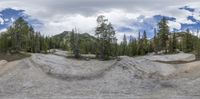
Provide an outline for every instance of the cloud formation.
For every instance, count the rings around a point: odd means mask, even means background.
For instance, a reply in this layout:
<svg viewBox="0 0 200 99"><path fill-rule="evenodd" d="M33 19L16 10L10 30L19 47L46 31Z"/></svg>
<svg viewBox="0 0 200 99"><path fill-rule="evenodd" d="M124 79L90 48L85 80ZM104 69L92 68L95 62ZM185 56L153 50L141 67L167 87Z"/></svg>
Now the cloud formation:
<svg viewBox="0 0 200 99"><path fill-rule="evenodd" d="M38 21L36 26L36 31L40 31L44 34L48 35L52 35L60 33L66 30L70 30L75 27L79 29L80 32L88 32L94 35L94 31L96 24L96 17L99 15L105 15L114 26L117 31L117 37L122 38L124 33L130 35L137 36L138 31L147 30L147 31L151 37L151 33L156 26L159 16L165 16L173 19L169 21L169 25L172 29L181 29L183 30L189 26L194 26L198 27L197 22L194 22L194 20L200 20L199 14L200 8L200 0L189 0L191 1L185 0L0 0L0 10L7 8L11 8L20 10L24 10L24 11L32 20L35 19ZM1 24L4 21L0 21ZM189 18L188 16L193 16Z"/></svg>

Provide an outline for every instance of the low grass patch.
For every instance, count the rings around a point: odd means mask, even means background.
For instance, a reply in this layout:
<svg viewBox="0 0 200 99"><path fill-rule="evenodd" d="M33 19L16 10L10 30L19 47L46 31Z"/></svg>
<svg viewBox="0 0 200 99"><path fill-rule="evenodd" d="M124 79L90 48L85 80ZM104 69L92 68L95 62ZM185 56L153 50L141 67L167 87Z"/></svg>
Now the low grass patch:
<svg viewBox="0 0 200 99"><path fill-rule="evenodd" d="M80 60L87 60L85 61L94 60L92 59L97 60L104 61L115 60L115 59L119 61L120 61L120 60L119 56L118 58L114 57L109 57L109 59L104 59L106 60L98 58L94 55L92 54L80 54L82 55L78 58L75 58L73 54L68 54L66 57L66 58Z"/></svg>
<svg viewBox="0 0 200 99"><path fill-rule="evenodd" d="M158 60L154 62L158 62L168 64L182 64L189 63L197 61L198 60L186 61L160 61L159 62Z"/></svg>
<svg viewBox="0 0 200 99"><path fill-rule="evenodd" d="M18 53L12 54L0 53L0 60L7 60L8 62L22 59L28 57L32 56L30 55L32 54L24 53Z"/></svg>

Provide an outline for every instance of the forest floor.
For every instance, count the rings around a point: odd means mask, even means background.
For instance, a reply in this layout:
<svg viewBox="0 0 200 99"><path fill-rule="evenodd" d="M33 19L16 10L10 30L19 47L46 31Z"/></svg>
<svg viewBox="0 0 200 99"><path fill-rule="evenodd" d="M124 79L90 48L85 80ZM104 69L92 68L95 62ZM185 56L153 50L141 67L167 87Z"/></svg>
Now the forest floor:
<svg viewBox="0 0 200 99"><path fill-rule="evenodd" d="M151 55L143 56L132 58L133 57L122 56L120 61L113 60L107 61L102 61L91 59L89 61L83 60L77 60L65 57L65 55L47 54L32 54L32 56L27 58L15 61L9 62L2 60L0 62L0 98L3 99L62 99L75 98L84 99L82 98L91 99L128 99L132 98L165 99L200 99L200 61L195 61L195 56L191 54L179 53L180 54L166 55ZM56 52L59 54L65 54L65 52Z"/></svg>

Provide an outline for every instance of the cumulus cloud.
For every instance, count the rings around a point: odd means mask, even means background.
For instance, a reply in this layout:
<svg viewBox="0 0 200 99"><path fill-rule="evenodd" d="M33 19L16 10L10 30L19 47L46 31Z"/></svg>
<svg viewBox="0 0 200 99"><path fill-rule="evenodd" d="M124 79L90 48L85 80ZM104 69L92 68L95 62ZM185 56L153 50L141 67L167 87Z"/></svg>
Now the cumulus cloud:
<svg viewBox="0 0 200 99"><path fill-rule="evenodd" d="M44 32L48 34L49 35L51 35L57 33L61 33L62 31L69 30L69 31L73 29L73 28L77 28L79 31L79 32L83 33L86 32L93 33L94 29L96 25L96 18L94 17L85 17L81 15L77 14L78 15L68 16L54 16L54 17L50 19L51 21L49 22L49 19L45 19L43 20L45 24L44 25L40 30L42 32ZM51 26L51 30L50 28Z"/></svg>
<svg viewBox="0 0 200 99"><path fill-rule="evenodd" d="M167 0L0 0L0 9L11 8L24 10L24 13L28 14L32 19L36 19L42 23L42 24L37 25L36 31L40 31L44 34L49 35L53 35L61 32L65 30L70 30L75 27L79 29L80 32L88 32L94 35L94 31L96 24L96 17L99 15L105 15L114 26L117 31L117 37L121 37L124 33L130 35L137 36L139 30L142 30L143 27L148 27L145 25L149 25L147 30L152 30L155 26L157 21L154 18L155 15L159 15L172 17L177 19L174 21L170 21L169 24L170 28L182 29L182 24L195 24L190 20L188 20L187 16L191 15L198 20L200 19L199 14L200 4L199 0Z"/></svg>
<svg viewBox="0 0 200 99"><path fill-rule="evenodd" d="M4 22L3 18L0 17L0 24L4 24Z"/></svg>
<svg viewBox="0 0 200 99"><path fill-rule="evenodd" d="M181 24L177 22L171 21L169 21L168 24L172 32L174 29L179 30L181 29Z"/></svg>
<svg viewBox="0 0 200 99"><path fill-rule="evenodd" d="M7 31L7 29L0 29L0 33Z"/></svg>

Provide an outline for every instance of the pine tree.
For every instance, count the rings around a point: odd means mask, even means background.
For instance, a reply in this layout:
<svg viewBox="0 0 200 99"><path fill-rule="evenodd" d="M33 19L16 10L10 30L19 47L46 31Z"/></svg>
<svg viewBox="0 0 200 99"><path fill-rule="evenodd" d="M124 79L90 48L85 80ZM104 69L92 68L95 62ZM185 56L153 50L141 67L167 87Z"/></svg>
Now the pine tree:
<svg viewBox="0 0 200 99"><path fill-rule="evenodd" d="M184 52L191 52L193 49L193 39L191 33L190 35L190 31L191 30L187 29L185 34L184 35L183 49Z"/></svg>
<svg viewBox="0 0 200 99"><path fill-rule="evenodd" d="M166 54L168 52L168 48L169 40L168 35L169 37L169 26L167 25L167 21L164 17L158 24L159 30L158 29L158 34L159 42L160 50L164 50Z"/></svg>
<svg viewBox="0 0 200 99"><path fill-rule="evenodd" d="M173 54L175 51L176 53L177 45L176 35L174 31L172 41L172 47L173 51L172 49Z"/></svg>
<svg viewBox="0 0 200 99"><path fill-rule="evenodd" d="M75 58L80 58L80 54L79 43L79 36L78 38L79 34L75 32L77 30L75 29L76 30L73 29L70 36L70 45L71 49L73 52Z"/></svg>
<svg viewBox="0 0 200 99"><path fill-rule="evenodd" d="M143 50L140 49L143 49L143 40L141 39L141 35L139 31L138 35L137 48L137 55L142 55L143 54Z"/></svg>
<svg viewBox="0 0 200 99"><path fill-rule="evenodd" d="M129 42L127 46L127 54L128 56L132 56L132 48L133 38L130 34L129 38Z"/></svg>
<svg viewBox="0 0 200 99"><path fill-rule="evenodd" d="M127 55L127 39L125 33L123 37L122 48L122 55Z"/></svg>
<svg viewBox="0 0 200 99"><path fill-rule="evenodd" d="M128 46L129 51L128 49L129 53L128 55L131 56L133 56L137 55L137 40L131 36L130 37L129 43Z"/></svg>
<svg viewBox="0 0 200 99"><path fill-rule="evenodd" d="M32 26L31 26L21 17L20 17L8 28L7 32L4 33L0 35L0 41L1 39L0 46L0 51L3 52L7 52L12 54L13 53L20 53L21 51L26 52L30 52L37 53L43 51L47 52L47 51L49 48L49 37L44 38L44 37L40 35L40 33L35 32Z"/></svg>
<svg viewBox="0 0 200 99"><path fill-rule="evenodd" d="M6 32L2 32L4 33L0 33L0 52L5 53L7 53L10 47L10 43L9 34Z"/></svg>
<svg viewBox="0 0 200 99"><path fill-rule="evenodd" d="M112 53L111 53L113 49L112 48L112 44L114 43L115 35L115 31L111 23L108 23L108 19L105 19L105 16L102 16L102 15L98 17L97 20L98 25L95 32L96 32L95 36L96 34L98 41L97 39L98 43L97 42L98 46L98 50L97 53L100 53L100 57L101 59L106 60L110 58L111 55L112 57ZM99 54L97 54L97 58L98 56Z"/></svg>
<svg viewBox="0 0 200 99"><path fill-rule="evenodd" d="M152 47L153 45L153 49L156 55L158 52L158 42L157 31L155 27L154 29L154 35L153 42Z"/></svg>
<svg viewBox="0 0 200 99"><path fill-rule="evenodd" d="M144 31L143 34L142 42L143 44L142 43L143 48L141 54L144 55L148 53L148 43L146 31Z"/></svg>
<svg viewBox="0 0 200 99"><path fill-rule="evenodd" d="M196 45L195 43L196 46L195 51L196 49L196 59L198 59L199 61L200 57L200 43L199 34L199 30L197 28L197 36L195 41Z"/></svg>
<svg viewBox="0 0 200 99"><path fill-rule="evenodd" d="M118 58L119 52L118 54L119 47L118 49L117 38L115 38L114 37L113 42L112 46L113 44L112 52L112 56Z"/></svg>

